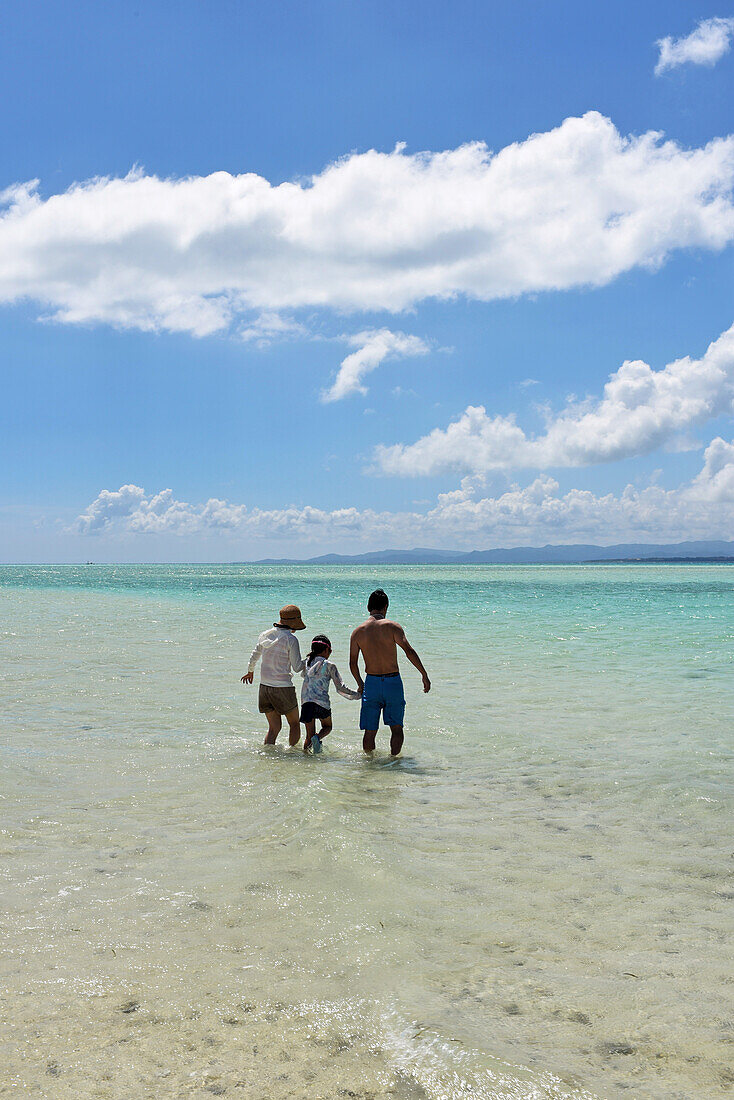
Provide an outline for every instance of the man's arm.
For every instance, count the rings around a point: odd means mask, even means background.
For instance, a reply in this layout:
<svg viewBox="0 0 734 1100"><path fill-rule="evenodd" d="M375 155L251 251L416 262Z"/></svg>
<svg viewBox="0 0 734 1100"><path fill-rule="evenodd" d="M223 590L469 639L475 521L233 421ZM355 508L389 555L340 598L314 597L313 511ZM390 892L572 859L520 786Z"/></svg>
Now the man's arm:
<svg viewBox="0 0 734 1100"><path fill-rule="evenodd" d="M355 632L352 633L350 641L350 651L349 662L350 670L354 678L360 692L364 689L364 683L360 673L358 661L360 652L360 647Z"/></svg>
<svg viewBox="0 0 734 1100"><path fill-rule="evenodd" d="M422 676L424 693L430 692L431 683L429 678L418 654L408 641L404 630L401 625L395 622L395 643L403 649L408 659L418 670Z"/></svg>

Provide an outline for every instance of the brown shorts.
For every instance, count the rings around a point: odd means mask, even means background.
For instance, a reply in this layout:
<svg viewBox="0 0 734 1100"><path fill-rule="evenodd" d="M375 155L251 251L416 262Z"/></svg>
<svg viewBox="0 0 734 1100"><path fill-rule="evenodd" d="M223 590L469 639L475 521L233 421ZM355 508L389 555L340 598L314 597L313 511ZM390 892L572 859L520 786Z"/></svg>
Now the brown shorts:
<svg viewBox="0 0 734 1100"><path fill-rule="evenodd" d="M258 707L261 713L275 712L283 716L298 707L296 692L294 687L278 687L266 685L261 683L259 689Z"/></svg>

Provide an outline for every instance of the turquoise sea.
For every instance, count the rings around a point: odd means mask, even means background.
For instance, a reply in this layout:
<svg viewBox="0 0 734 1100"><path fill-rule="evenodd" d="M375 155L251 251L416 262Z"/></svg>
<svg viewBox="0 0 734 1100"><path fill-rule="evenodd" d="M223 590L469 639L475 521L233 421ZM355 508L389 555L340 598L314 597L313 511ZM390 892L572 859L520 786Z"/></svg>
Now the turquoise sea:
<svg viewBox="0 0 734 1100"><path fill-rule="evenodd" d="M0 956L0 1096L135 1098L419 1098L717 1100L734 1092L734 567L710 565L503 567L271 567L199 566L0 567L0 834L3 946ZM255 638L287 601L299 603L308 627L301 639L326 630L345 678L349 632L363 618L367 594L380 583L434 681L426 697L415 669L403 662L408 701L404 756L392 763L383 732L374 761L362 757L356 704L334 696L334 732L319 758L280 746L266 751L254 688L239 683Z"/></svg>

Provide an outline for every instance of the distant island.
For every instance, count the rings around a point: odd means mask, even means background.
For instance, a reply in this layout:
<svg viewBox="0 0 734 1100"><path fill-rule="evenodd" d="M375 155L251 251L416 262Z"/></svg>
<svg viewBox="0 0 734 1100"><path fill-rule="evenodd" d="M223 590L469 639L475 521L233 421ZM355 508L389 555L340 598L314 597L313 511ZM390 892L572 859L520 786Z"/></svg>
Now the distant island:
<svg viewBox="0 0 734 1100"><path fill-rule="evenodd" d="M353 555L327 554L306 559L263 559L253 563L260 565L329 564L361 565L478 564L519 564L682 563L688 562L711 563L734 562L734 542L720 541L692 541L668 545L646 544L620 544L608 546L589 544L550 545L540 547L520 547L477 550L468 552L419 548L408 550L385 550Z"/></svg>

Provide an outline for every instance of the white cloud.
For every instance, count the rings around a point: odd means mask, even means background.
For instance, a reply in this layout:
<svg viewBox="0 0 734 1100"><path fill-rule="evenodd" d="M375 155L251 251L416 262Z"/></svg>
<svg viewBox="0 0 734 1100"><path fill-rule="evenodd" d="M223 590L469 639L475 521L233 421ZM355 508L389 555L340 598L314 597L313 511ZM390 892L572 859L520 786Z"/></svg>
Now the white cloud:
<svg viewBox="0 0 734 1100"><path fill-rule="evenodd" d="M234 530L251 517L244 505L232 505L212 497L204 505L196 506L175 499L171 489L165 489L149 498L141 487L128 484L115 491L103 490L76 521L75 528L79 533L91 535L98 534L113 527L120 521L125 529L133 533L150 534L161 533L192 534L210 531Z"/></svg>
<svg viewBox="0 0 734 1100"><path fill-rule="evenodd" d="M437 429L412 444L377 447L375 454L377 466L383 473L406 476L432 475L449 470L482 473L498 469L577 467L612 461L648 453L661 446L676 446L685 432L709 419L734 412L734 325L710 345L701 359L681 358L656 371L642 361L626 361L608 380L600 400L571 404L557 416L549 416L544 435L529 438L513 416L488 416L484 406L469 406L460 418L444 429Z"/></svg>
<svg viewBox="0 0 734 1100"><path fill-rule="evenodd" d="M81 534L94 534L107 527L117 519L123 519L127 522L137 510L145 505L145 493L143 489L132 484L122 485L118 491L102 490L96 499L88 507L84 514L77 519L76 526Z"/></svg>
<svg viewBox="0 0 734 1100"><path fill-rule="evenodd" d="M272 312L263 312L258 317L242 326L238 331L238 335L244 342L255 342L258 347L264 348L276 341L292 338L314 338L305 326L291 319Z"/></svg>
<svg viewBox="0 0 734 1100"><path fill-rule="evenodd" d="M692 33L685 37L674 39L668 36L658 41L659 57L655 70L656 75L686 63L712 66L730 49L731 39L734 34L734 18L710 18L700 22Z"/></svg>
<svg viewBox="0 0 734 1100"><path fill-rule="evenodd" d="M92 179L43 200L34 181L5 190L0 200L0 302L35 300L58 322L98 322L203 335L241 325L259 339L265 317L306 308L345 311L383 310L394 315L426 299L459 296L488 300L544 290L603 285L637 266L656 267L676 248L721 248L734 238L734 138L729 137L689 151L653 132L624 138L604 116L593 111L493 153L479 141L444 152L407 153L402 149L349 155L307 181L274 185L254 174L162 179L137 171L126 177Z"/></svg>
<svg viewBox="0 0 734 1100"><path fill-rule="evenodd" d="M703 538L731 538L734 527L734 444L717 437L706 449L702 470L689 484L669 491L654 483L642 489L629 485L618 495L611 493L599 496L589 491L574 489L560 495L557 481L543 474L524 487L514 486L496 497L480 497L477 481L467 477L457 490L440 495L434 507L426 512L392 512L346 508L327 511L311 506L269 510L251 509L214 498L199 506L175 500L169 489L150 497L141 488L129 485L116 492L103 491L78 519L74 529L86 535L169 534L185 536L222 534L279 541L287 552L289 545L317 544L325 550L342 544L425 545L427 538L436 545L471 548L479 545L524 544L539 540L561 542L580 539L605 542Z"/></svg>
<svg viewBox="0 0 734 1100"><path fill-rule="evenodd" d="M718 437L706 448L703 468L694 480L689 491L689 497L705 503L720 504L734 501L734 445Z"/></svg>
<svg viewBox="0 0 734 1100"><path fill-rule="evenodd" d="M367 388L361 384L365 375L378 367L385 359L424 355L430 350L427 343L415 336L383 329L362 332L348 338L350 343L358 348L343 359L332 386L321 395L324 402L333 402L355 393L367 394Z"/></svg>

